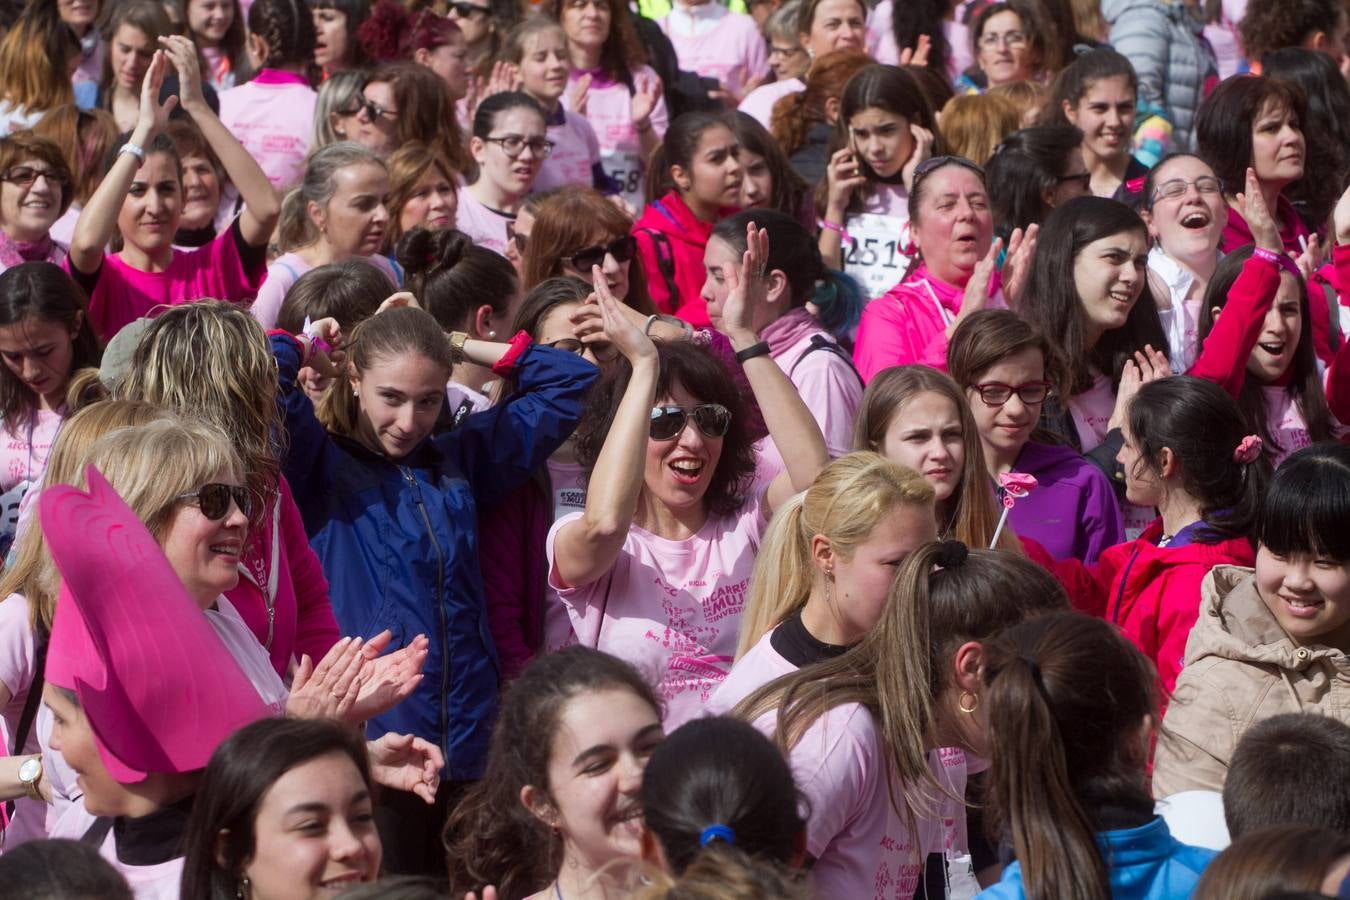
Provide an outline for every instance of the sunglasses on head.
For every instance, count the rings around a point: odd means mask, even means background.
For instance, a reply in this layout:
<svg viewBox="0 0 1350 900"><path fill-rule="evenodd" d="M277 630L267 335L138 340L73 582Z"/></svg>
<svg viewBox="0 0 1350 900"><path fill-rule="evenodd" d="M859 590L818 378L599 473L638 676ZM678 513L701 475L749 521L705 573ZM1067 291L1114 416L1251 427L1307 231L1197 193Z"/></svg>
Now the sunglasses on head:
<svg viewBox="0 0 1350 900"><path fill-rule="evenodd" d="M203 515L210 520L222 520L229 512L231 500L246 517L250 514L252 502L250 491L245 487L210 482L197 490L179 495L176 499L194 501Z"/></svg>
<svg viewBox="0 0 1350 900"><path fill-rule="evenodd" d="M703 404L688 411L678 406L665 406L652 408L649 433L652 439L660 441L670 440L678 437L683 432L690 416L703 436L711 438L720 438L726 436L731 424L731 412L722 404Z"/></svg>
<svg viewBox="0 0 1350 900"><path fill-rule="evenodd" d="M602 266L607 255L612 255L617 262L622 263L631 260L636 252L637 246L635 238L631 235L624 235L607 244L588 247L578 251L566 258L576 270L588 273L593 266Z"/></svg>
<svg viewBox="0 0 1350 900"><path fill-rule="evenodd" d="M945 155L927 158L915 168L912 182L913 186L911 192L916 191L921 180L933 172L948 165L956 165L966 169L978 175L982 183L985 178L985 172L981 167L965 157L950 155Z"/></svg>

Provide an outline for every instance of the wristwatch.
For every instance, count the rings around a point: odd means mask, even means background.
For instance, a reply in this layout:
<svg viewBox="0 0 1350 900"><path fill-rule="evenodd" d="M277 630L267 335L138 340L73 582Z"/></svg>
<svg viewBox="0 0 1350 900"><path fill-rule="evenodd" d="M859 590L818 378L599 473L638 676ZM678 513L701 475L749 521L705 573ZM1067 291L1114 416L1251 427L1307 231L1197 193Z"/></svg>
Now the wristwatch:
<svg viewBox="0 0 1350 900"><path fill-rule="evenodd" d="M29 797L40 803L43 799L39 787L43 772L41 758L35 756L27 759L21 764L18 770L18 777L20 782L24 787Z"/></svg>
<svg viewBox="0 0 1350 900"><path fill-rule="evenodd" d="M465 332L457 331L451 333L449 337L449 342L451 350L452 362L457 363L462 362L464 358L464 347L469 335Z"/></svg>

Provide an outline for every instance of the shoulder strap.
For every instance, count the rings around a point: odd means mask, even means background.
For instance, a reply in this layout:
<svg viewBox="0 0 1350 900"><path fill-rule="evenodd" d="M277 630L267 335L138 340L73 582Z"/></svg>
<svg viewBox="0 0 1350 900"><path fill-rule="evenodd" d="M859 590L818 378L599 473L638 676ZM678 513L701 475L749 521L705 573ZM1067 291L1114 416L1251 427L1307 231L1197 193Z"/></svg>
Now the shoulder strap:
<svg viewBox="0 0 1350 900"><path fill-rule="evenodd" d="M822 351L834 354L845 361L849 368L858 379L860 384L864 383L862 377L856 368L850 355L839 345L822 334L812 334L810 345L793 364L788 373L790 379L800 364L812 353Z"/></svg>
<svg viewBox="0 0 1350 900"><path fill-rule="evenodd" d="M1341 308L1337 292L1328 280L1319 278L1329 309L1328 332L1328 342L1331 350L1335 351L1339 349L1344 338L1341 332L1340 323L1340 312Z"/></svg>
<svg viewBox="0 0 1350 900"><path fill-rule="evenodd" d="M669 293L672 311L680 307L682 300L675 279L675 268L672 248L668 237L663 233L654 229L644 227L636 229L650 238L656 255L659 269Z"/></svg>
<svg viewBox="0 0 1350 900"><path fill-rule="evenodd" d="M114 817L104 816L95 819L79 840L82 843L89 844L95 847L100 847L114 824Z"/></svg>
<svg viewBox="0 0 1350 900"><path fill-rule="evenodd" d="M45 680L43 675L48 642L46 629L39 623L36 634L35 671L16 730L12 756L22 755L23 749L33 725L43 691ZM0 827L0 843L14 812L14 801L8 801L2 805L0 818L4 822Z"/></svg>

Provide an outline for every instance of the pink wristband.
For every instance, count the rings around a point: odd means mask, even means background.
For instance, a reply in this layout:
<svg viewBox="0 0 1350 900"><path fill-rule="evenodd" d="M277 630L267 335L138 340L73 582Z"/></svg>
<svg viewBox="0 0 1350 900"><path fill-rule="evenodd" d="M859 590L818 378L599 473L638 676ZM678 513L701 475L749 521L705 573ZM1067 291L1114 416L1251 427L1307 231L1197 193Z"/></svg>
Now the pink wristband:
<svg viewBox="0 0 1350 900"><path fill-rule="evenodd" d="M1297 277L1302 280L1303 276L1296 263L1287 254L1273 251L1256 245L1253 249L1253 257L1271 263Z"/></svg>
<svg viewBox="0 0 1350 900"><path fill-rule="evenodd" d="M850 243L851 239L845 227L841 225L825 219L818 219L818 225L821 229L831 231L840 235L842 240Z"/></svg>

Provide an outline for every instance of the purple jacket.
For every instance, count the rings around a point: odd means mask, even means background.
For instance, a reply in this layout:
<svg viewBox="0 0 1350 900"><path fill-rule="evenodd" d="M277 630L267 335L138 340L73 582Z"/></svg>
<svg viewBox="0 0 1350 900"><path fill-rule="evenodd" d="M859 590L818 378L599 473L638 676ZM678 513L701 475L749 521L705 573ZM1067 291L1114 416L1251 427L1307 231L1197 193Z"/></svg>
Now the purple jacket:
<svg viewBox="0 0 1350 900"><path fill-rule="evenodd" d="M1033 475L1039 486L1026 497L1017 501L1009 515L1010 523L1019 536L1033 538L1058 560L1076 558L1088 565L1094 564L1104 549L1126 541L1123 525L1112 484L1104 473L1072 448L1028 442L1019 455L1013 470Z"/></svg>

